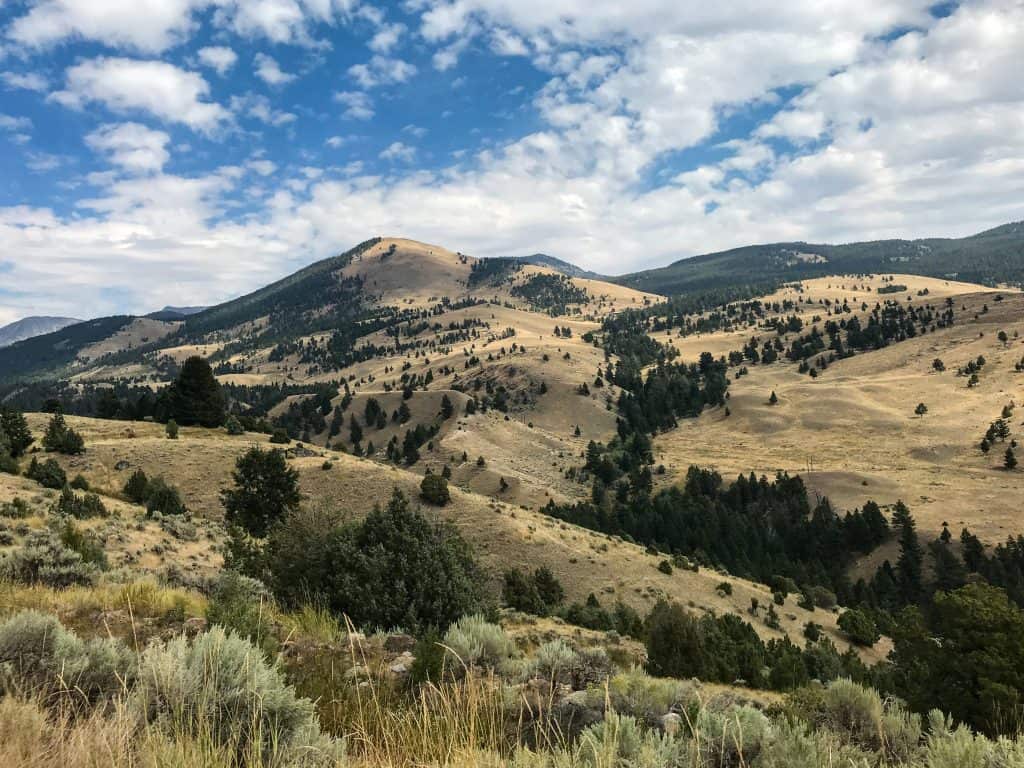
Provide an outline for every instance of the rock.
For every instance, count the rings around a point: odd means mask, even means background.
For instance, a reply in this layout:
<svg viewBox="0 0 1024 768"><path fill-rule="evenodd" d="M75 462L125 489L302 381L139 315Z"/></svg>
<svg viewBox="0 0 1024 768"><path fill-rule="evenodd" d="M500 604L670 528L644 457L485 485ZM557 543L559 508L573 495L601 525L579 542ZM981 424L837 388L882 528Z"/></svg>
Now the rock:
<svg viewBox="0 0 1024 768"><path fill-rule="evenodd" d="M347 670L345 673L345 678L352 678L369 677L369 670L364 666L360 665L356 665Z"/></svg>
<svg viewBox="0 0 1024 768"><path fill-rule="evenodd" d="M206 619L202 617L193 617L188 619L184 623L183 628L186 634L190 636L194 636L202 633L206 631L208 624Z"/></svg>
<svg viewBox="0 0 1024 768"><path fill-rule="evenodd" d="M678 713L670 712L661 717L660 724L662 732L668 735L675 735L679 734L683 723L682 718Z"/></svg>
<svg viewBox="0 0 1024 768"><path fill-rule="evenodd" d="M405 664L401 662L397 662L389 666L389 670L394 674L398 675L402 675L406 674L408 670Z"/></svg>
<svg viewBox="0 0 1024 768"><path fill-rule="evenodd" d="M416 645L416 639L410 635L404 634L391 634L386 637L384 641L384 650L391 653L397 653L410 652Z"/></svg>
<svg viewBox="0 0 1024 768"><path fill-rule="evenodd" d="M131 464L126 460L122 459L117 462L114 467L116 471L122 471L128 468Z"/></svg>

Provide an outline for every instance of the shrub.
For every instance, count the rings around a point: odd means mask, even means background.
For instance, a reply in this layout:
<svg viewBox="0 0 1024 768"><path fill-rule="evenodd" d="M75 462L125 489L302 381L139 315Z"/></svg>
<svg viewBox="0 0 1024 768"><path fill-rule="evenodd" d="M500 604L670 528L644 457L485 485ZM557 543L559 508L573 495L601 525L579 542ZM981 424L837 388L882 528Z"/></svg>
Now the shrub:
<svg viewBox="0 0 1024 768"><path fill-rule="evenodd" d="M547 642L538 647L526 668L525 678L539 677L553 682L564 683L571 681L574 669L578 665L579 655L562 638Z"/></svg>
<svg viewBox="0 0 1024 768"><path fill-rule="evenodd" d="M94 535L80 530L70 519L66 519L57 530L61 544L65 547L79 553L84 563L93 565L102 570L106 570L108 566L107 558L102 544Z"/></svg>
<svg viewBox="0 0 1024 768"><path fill-rule="evenodd" d="M297 606L316 599L336 615L347 615L358 627L402 627L415 634L431 627L445 627L465 615L487 609L490 603L485 580L467 544L452 524L434 522L410 507L406 498L397 489L387 507L374 509L363 521L341 524L319 510L301 511L290 516L287 525L275 526L267 540L263 555L246 568L246 572L259 577L264 571L276 597L288 606Z"/></svg>
<svg viewBox="0 0 1024 768"><path fill-rule="evenodd" d="M22 547L8 554L0 563L0 578L24 584L43 584L56 589L76 585L92 585L97 577L97 567L85 561L81 554L65 546L55 535L48 531L35 531L30 533Z"/></svg>
<svg viewBox="0 0 1024 768"><path fill-rule="evenodd" d="M685 741L652 732L644 732L633 717L616 715L613 711L601 722L590 726L582 732L574 759L558 759L562 755L556 755L553 765L577 765L583 768L597 768L605 766L629 766L633 768L660 768L664 766L680 766L688 764L687 755L688 746Z"/></svg>
<svg viewBox="0 0 1024 768"><path fill-rule="evenodd" d="M126 482L123 491L126 497L133 502L137 504L144 504L148 493L149 481L145 473L142 469L136 469Z"/></svg>
<svg viewBox="0 0 1024 768"><path fill-rule="evenodd" d="M250 535L259 538L265 537L272 526L297 509L299 505L298 472L287 464L284 454L279 450L263 450L258 447L253 447L237 459L232 476L234 487L221 491L221 500L225 510L225 519L229 525L239 526Z"/></svg>
<svg viewBox="0 0 1024 768"><path fill-rule="evenodd" d="M733 588L731 583L726 581L722 581L716 588L717 592L724 596L731 596L733 593Z"/></svg>
<svg viewBox="0 0 1024 768"><path fill-rule="evenodd" d="M89 483L85 477L81 474L77 474L70 482L71 489L87 491L91 488L90 487Z"/></svg>
<svg viewBox="0 0 1024 768"><path fill-rule="evenodd" d="M84 451L84 441L81 436L67 425L61 413L56 413L52 417L42 440L42 445L46 451L72 455L79 454Z"/></svg>
<svg viewBox="0 0 1024 768"><path fill-rule="evenodd" d="M269 615L271 601L269 593L263 583L230 570L223 570L211 590L205 617L211 625L219 625L251 641L268 652L272 652L276 644Z"/></svg>
<svg viewBox="0 0 1024 768"><path fill-rule="evenodd" d="M500 626L490 623L481 615L470 615L459 619L445 634L443 643L455 657L457 661L468 667L477 666L494 669L512 657L515 652L515 644Z"/></svg>
<svg viewBox="0 0 1024 768"><path fill-rule="evenodd" d="M131 699L132 708L146 721L170 733L184 733L209 737L217 746L234 750L245 763L244 755L259 755L267 762L288 764L301 758L312 764L330 757L337 747L320 733L312 702L298 697L293 688L286 684L280 672L265 660L259 650L242 637L216 626L189 642L184 636L149 646L141 657L137 685Z"/></svg>
<svg viewBox="0 0 1024 768"><path fill-rule="evenodd" d="M670 712L682 712L688 710L697 700L697 691L691 683L675 679L652 677L638 668L612 676L607 682L607 686L597 685L587 689L588 704L597 707L603 707L606 695L608 703L614 711L638 718L650 724L657 724L662 716Z"/></svg>
<svg viewBox="0 0 1024 768"><path fill-rule="evenodd" d="M13 459L22 456L34 440L23 415L19 412L6 407L0 406L0 430L4 435L8 453Z"/></svg>
<svg viewBox="0 0 1024 768"><path fill-rule="evenodd" d="M235 415L230 415L225 422L225 428L228 435L237 436L244 434L245 431L243 426L239 420Z"/></svg>
<svg viewBox="0 0 1024 768"><path fill-rule="evenodd" d="M854 644L870 647L880 639L880 634L874 622L868 614L856 609L846 610L839 618L837 624Z"/></svg>
<svg viewBox="0 0 1024 768"><path fill-rule="evenodd" d="M287 444L291 442L291 440L287 432L284 428L278 427L273 430L270 439L270 443L277 444Z"/></svg>
<svg viewBox="0 0 1024 768"><path fill-rule="evenodd" d="M427 502L438 506L442 506L448 503L450 499L450 494L447 480L442 476L428 472L421 482L420 489L420 494L422 499Z"/></svg>
<svg viewBox="0 0 1024 768"><path fill-rule="evenodd" d="M755 763L761 752L768 742L772 726L763 712L748 706L736 706L722 712L704 708L698 714L695 725L701 755L707 764L722 768L737 768Z"/></svg>
<svg viewBox="0 0 1024 768"><path fill-rule="evenodd" d="M169 419L165 426L166 439L177 440L179 436L179 424L173 419Z"/></svg>
<svg viewBox="0 0 1024 768"><path fill-rule="evenodd" d="M134 675L134 654L117 639L102 638L85 641L63 627L56 617L29 609L16 614L0 625L0 691L35 694L50 707L92 705L125 691Z"/></svg>
<svg viewBox="0 0 1024 768"><path fill-rule="evenodd" d="M50 458L41 463L33 456L24 476L35 481L45 487L60 490L67 484L67 478L64 471L55 459Z"/></svg>
<svg viewBox="0 0 1024 768"><path fill-rule="evenodd" d="M68 486L65 486L55 505L54 509L57 514L78 519L85 519L108 516L109 512L98 495L94 493L87 493L80 497Z"/></svg>
<svg viewBox="0 0 1024 768"><path fill-rule="evenodd" d="M182 500L178 489L170 485L160 476L149 481L147 485L146 502L147 515L151 517L158 513L163 516L172 515L187 515L187 509Z"/></svg>

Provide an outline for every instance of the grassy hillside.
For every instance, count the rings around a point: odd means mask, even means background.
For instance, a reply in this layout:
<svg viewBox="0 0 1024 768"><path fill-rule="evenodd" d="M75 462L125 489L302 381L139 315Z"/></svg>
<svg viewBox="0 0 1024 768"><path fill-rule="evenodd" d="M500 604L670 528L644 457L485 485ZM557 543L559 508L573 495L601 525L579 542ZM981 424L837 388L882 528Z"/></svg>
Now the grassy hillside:
<svg viewBox="0 0 1024 768"><path fill-rule="evenodd" d="M825 275L880 273L894 272L946 278L989 285L1024 282L1024 223L1018 222L1001 226L966 238L954 239L887 240L836 245L796 242L746 246L680 260L668 266L620 276L611 279L631 287L669 295L734 286L737 282L790 281Z"/></svg>

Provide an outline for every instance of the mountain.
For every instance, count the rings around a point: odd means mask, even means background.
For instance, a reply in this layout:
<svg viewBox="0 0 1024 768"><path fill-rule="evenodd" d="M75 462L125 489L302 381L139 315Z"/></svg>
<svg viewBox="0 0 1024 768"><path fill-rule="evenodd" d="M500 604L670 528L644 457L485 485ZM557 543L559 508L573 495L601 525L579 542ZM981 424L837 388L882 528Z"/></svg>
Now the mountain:
<svg viewBox="0 0 1024 768"><path fill-rule="evenodd" d="M4 326L0 328L0 348L34 337L53 332L82 321L75 318L43 316L30 316Z"/></svg>
<svg viewBox="0 0 1024 768"><path fill-rule="evenodd" d="M158 311L151 313L145 316L152 319L168 321L181 320L187 317L203 311L208 307L203 306L185 307L178 307L168 305Z"/></svg>
<svg viewBox="0 0 1024 768"><path fill-rule="evenodd" d="M581 268L576 265L558 258L542 253L536 253L528 256L513 257L520 262L533 265L547 267L567 276L595 280L608 280L607 276Z"/></svg>
<svg viewBox="0 0 1024 768"><path fill-rule="evenodd" d="M668 266L610 278L615 282L637 289L671 295L692 291L704 291L733 286L739 283L772 283L839 274L894 272L959 280L987 285L1024 282L1024 221L1004 225L964 238L895 239L834 245L797 242L751 245L679 260Z"/></svg>

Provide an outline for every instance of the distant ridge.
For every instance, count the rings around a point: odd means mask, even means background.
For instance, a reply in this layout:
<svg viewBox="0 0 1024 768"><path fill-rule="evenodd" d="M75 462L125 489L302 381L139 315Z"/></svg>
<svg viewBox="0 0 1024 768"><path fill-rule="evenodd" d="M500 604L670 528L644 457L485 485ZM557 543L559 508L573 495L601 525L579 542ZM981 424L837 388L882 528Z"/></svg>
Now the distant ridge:
<svg viewBox="0 0 1024 768"><path fill-rule="evenodd" d="M146 315L147 318L166 321L180 320L192 315L197 314L208 308L204 306L192 306L180 307L168 305L158 311Z"/></svg>
<svg viewBox="0 0 1024 768"><path fill-rule="evenodd" d="M47 316L29 316L4 326L0 328L0 347L8 346L27 339L57 331L69 326L83 321L75 318Z"/></svg>
<svg viewBox="0 0 1024 768"><path fill-rule="evenodd" d="M551 268L569 277L574 277L598 280L607 280L606 276L595 272L583 269L567 261L542 253L536 253L528 256L513 257L518 261L533 265Z"/></svg>

